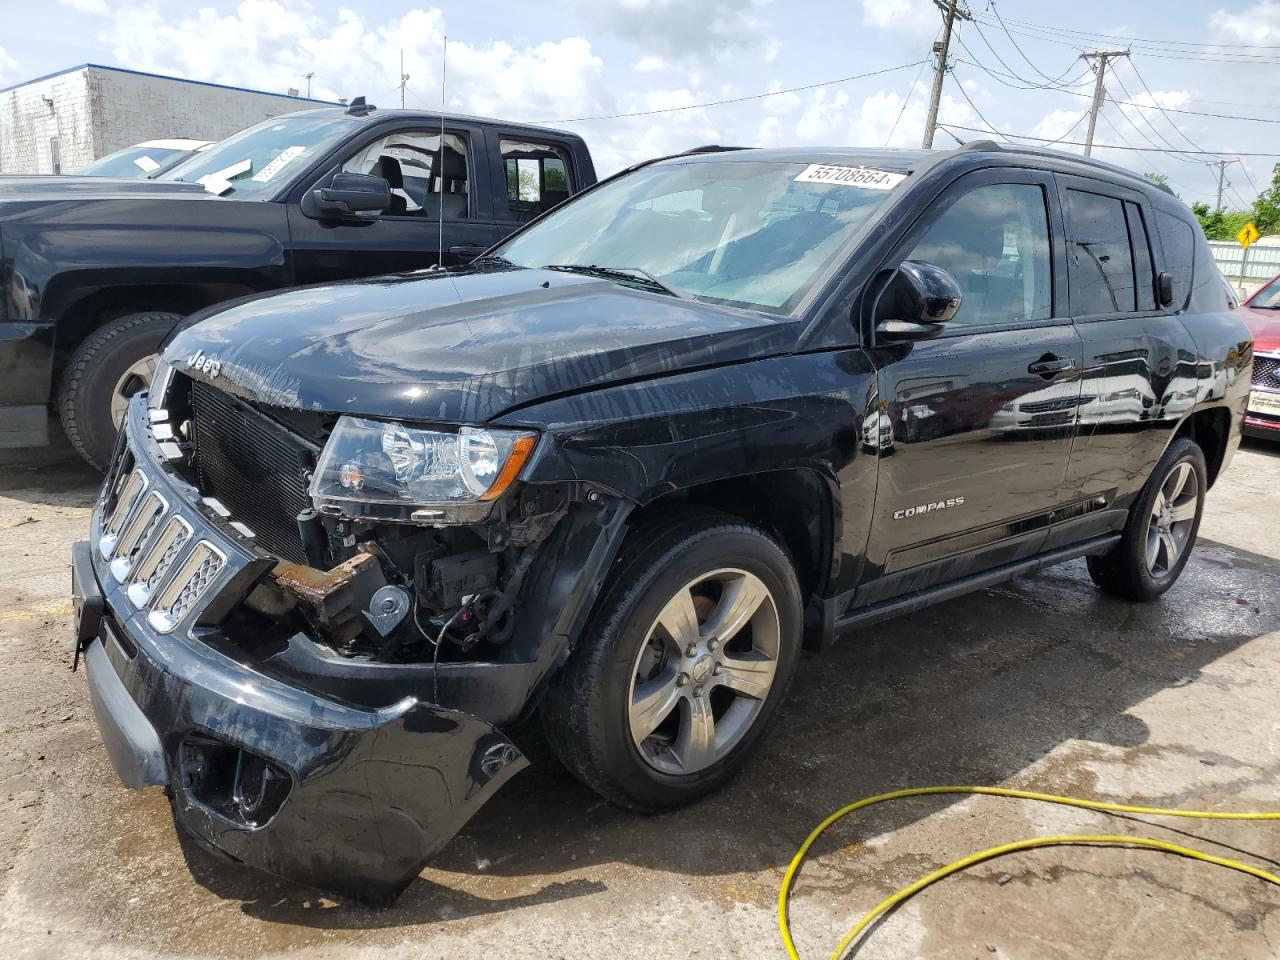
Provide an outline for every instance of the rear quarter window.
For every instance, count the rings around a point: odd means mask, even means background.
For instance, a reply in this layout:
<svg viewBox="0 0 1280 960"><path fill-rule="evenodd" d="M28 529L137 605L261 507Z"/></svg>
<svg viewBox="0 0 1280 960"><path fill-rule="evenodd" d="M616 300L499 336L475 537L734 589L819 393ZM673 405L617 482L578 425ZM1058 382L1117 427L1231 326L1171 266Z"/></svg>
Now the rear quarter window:
<svg viewBox="0 0 1280 960"><path fill-rule="evenodd" d="M1172 275L1174 308L1180 309L1186 304L1193 282L1196 245L1195 231L1189 223L1168 213L1157 211L1155 216L1156 224L1164 254L1164 270Z"/></svg>

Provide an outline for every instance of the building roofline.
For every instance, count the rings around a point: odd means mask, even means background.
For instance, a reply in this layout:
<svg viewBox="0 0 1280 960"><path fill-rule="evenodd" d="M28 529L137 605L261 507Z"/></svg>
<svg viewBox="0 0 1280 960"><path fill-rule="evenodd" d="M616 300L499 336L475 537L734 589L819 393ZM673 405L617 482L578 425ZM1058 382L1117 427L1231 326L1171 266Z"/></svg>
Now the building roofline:
<svg viewBox="0 0 1280 960"><path fill-rule="evenodd" d="M337 102L254 89L172 76L94 63L84 63L18 83L0 89L0 94L9 92L15 89L86 69L93 69L117 73L160 79L178 83L183 83L266 96L295 101L304 104L315 104L325 106L343 106Z"/></svg>

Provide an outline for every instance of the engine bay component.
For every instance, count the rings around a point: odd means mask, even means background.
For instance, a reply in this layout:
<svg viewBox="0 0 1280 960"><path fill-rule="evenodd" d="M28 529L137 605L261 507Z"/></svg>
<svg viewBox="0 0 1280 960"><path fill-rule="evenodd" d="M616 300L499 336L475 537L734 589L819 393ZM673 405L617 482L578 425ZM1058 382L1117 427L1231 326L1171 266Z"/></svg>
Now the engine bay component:
<svg viewBox="0 0 1280 960"><path fill-rule="evenodd" d="M373 596L386 582L378 559L372 552L361 551L327 571L284 561L278 562L272 574L275 583L287 593L295 597L308 618L336 645L345 645L355 639L363 629L361 611L367 609Z"/></svg>
<svg viewBox="0 0 1280 960"><path fill-rule="evenodd" d="M380 588L373 594L368 609L368 619L381 636L386 637L404 620L410 609L412 601L410 595L404 588L390 584Z"/></svg>
<svg viewBox="0 0 1280 960"><path fill-rule="evenodd" d="M448 610L461 606L465 598L491 589L496 585L498 574L498 556L485 549L481 548L463 553L433 558L427 554L419 554L416 560L415 579L427 605L435 610Z"/></svg>

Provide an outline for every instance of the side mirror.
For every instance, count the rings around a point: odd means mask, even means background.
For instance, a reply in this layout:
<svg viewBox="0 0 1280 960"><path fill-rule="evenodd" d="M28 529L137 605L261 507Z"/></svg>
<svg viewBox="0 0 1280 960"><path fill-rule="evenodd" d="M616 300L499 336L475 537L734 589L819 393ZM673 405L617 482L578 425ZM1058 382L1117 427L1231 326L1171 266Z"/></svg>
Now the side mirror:
<svg viewBox="0 0 1280 960"><path fill-rule="evenodd" d="M1166 271L1162 271L1157 275L1156 282L1156 295L1159 307L1168 307L1174 302L1173 280L1172 274Z"/></svg>
<svg viewBox="0 0 1280 960"><path fill-rule="evenodd" d="M344 216L360 212L375 212L387 209L391 204L391 189L386 179L374 175L340 172L334 175L329 186L316 188L312 193L314 208L319 215Z"/></svg>
<svg viewBox="0 0 1280 960"><path fill-rule="evenodd" d="M885 341L900 341L929 339L942 334L945 324L953 318L961 305L962 291L954 277L945 269L920 261L903 261L882 292L876 308L876 332Z"/></svg>

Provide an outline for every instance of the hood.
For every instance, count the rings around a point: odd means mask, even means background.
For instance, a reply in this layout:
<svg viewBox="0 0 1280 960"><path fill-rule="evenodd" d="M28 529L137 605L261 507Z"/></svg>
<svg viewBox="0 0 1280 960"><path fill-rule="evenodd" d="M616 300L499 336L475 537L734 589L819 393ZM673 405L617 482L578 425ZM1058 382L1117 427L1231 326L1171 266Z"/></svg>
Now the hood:
<svg viewBox="0 0 1280 960"><path fill-rule="evenodd" d="M216 314L177 334L164 353L175 369L236 395L268 405L388 418L458 423L487 421L508 410L542 398L616 383L788 352L801 331L798 321L676 298L574 274L531 269L485 269L460 273L428 271L301 289L244 303Z"/></svg>
<svg viewBox="0 0 1280 960"><path fill-rule="evenodd" d="M1248 327L1255 341L1255 351L1267 353L1280 353L1280 310L1257 308L1245 306L1241 310L1242 318Z"/></svg>
<svg viewBox="0 0 1280 960"><path fill-rule="evenodd" d="M27 176L8 175L0 177L0 200L67 199L110 199L122 197L152 196L163 197L200 195L210 196L200 184L140 179L67 175L59 176Z"/></svg>

